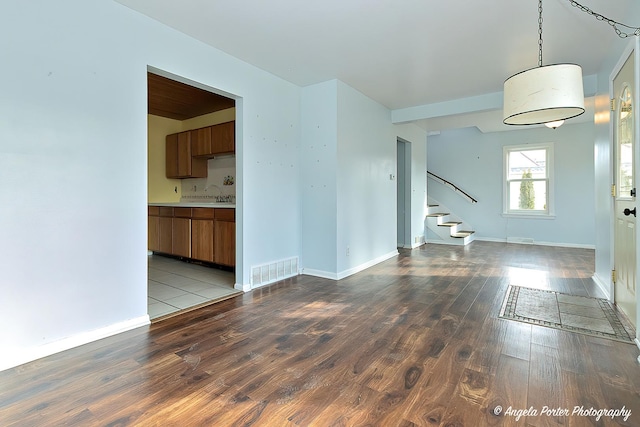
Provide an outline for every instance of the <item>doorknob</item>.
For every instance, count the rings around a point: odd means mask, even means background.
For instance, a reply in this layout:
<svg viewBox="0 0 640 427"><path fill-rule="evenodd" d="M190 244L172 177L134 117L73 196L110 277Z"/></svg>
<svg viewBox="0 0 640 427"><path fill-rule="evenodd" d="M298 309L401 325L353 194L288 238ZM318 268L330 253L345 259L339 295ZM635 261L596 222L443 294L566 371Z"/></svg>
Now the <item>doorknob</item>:
<svg viewBox="0 0 640 427"><path fill-rule="evenodd" d="M636 208L634 208L631 210L627 208L625 208L623 212L625 216L630 216L628 215L633 214L634 218L636 215Z"/></svg>

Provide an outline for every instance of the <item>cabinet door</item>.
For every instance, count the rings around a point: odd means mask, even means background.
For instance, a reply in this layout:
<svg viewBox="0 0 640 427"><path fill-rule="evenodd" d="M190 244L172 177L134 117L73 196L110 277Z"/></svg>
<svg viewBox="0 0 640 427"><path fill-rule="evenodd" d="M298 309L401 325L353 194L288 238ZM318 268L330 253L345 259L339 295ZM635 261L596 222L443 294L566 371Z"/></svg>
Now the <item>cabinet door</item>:
<svg viewBox="0 0 640 427"><path fill-rule="evenodd" d="M211 262L215 262L214 253L214 221L211 219L193 219L191 223L192 239L192 250L191 257L197 260Z"/></svg>
<svg viewBox="0 0 640 427"><path fill-rule="evenodd" d="M191 140L189 132L182 132L177 135L178 165L178 176L183 177L187 177L191 175L192 169L191 146Z"/></svg>
<svg viewBox="0 0 640 427"><path fill-rule="evenodd" d="M211 129L212 150L214 154L229 153L235 153L235 121L232 121L212 126Z"/></svg>
<svg viewBox="0 0 640 427"><path fill-rule="evenodd" d="M192 157L191 131L186 131L180 133L167 135L166 140L166 174L167 178L198 178L207 177L207 159L202 157Z"/></svg>
<svg viewBox="0 0 640 427"><path fill-rule="evenodd" d="M148 250L153 251L160 251L159 242L159 223L160 217L156 216L151 216L151 214L148 218Z"/></svg>
<svg viewBox="0 0 640 427"><path fill-rule="evenodd" d="M191 142L192 156L207 156L212 154L211 139L211 127L206 127L199 129L191 130L190 133Z"/></svg>
<svg viewBox="0 0 640 427"><path fill-rule="evenodd" d="M215 228L214 232L215 238L214 242L215 250L214 248L215 262L218 264L229 266L235 266L235 222L218 220L215 220Z"/></svg>
<svg viewBox="0 0 640 427"><path fill-rule="evenodd" d="M172 217L158 217L158 251L163 253L172 254Z"/></svg>
<svg viewBox="0 0 640 427"><path fill-rule="evenodd" d="M191 219L185 218L174 218L172 220L172 254L178 256L187 257L191 257Z"/></svg>

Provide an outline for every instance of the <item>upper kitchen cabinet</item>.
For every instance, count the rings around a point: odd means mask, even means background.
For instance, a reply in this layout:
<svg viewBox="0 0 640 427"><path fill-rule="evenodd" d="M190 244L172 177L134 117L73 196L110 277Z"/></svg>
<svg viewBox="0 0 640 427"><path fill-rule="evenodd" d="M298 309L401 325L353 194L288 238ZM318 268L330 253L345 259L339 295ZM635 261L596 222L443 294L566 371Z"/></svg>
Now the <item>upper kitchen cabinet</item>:
<svg viewBox="0 0 640 427"><path fill-rule="evenodd" d="M235 152L235 121L231 121L211 126L211 132L212 148L213 154L230 154Z"/></svg>
<svg viewBox="0 0 640 427"><path fill-rule="evenodd" d="M189 131L192 143L192 156L213 157L222 154L233 154L235 151L235 121L232 121L223 123Z"/></svg>
<svg viewBox="0 0 640 427"><path fill-rule="evenodd" d="M175 134L167 135L166 140L166 174L167 178L201 178L207 176L207 162L206 158L194 158L192 152L191 131L186 131Z"/></svg>
<svg viewBox="0 0 640 427"><path fill-rule="evenodd" d="M189 131L191 139L192 156L207 156L212 154L212 146L211 142L212 138L211 126L202 128Z"/></svg>

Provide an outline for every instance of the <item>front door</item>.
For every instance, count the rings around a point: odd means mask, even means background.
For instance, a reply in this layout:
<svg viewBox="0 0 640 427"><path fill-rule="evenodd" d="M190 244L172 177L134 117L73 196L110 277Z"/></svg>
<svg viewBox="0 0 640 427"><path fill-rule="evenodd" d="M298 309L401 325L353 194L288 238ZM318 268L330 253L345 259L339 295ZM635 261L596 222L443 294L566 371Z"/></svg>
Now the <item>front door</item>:
<svg viewBox="0 0 640 427"><path fill-rule="evenodd" d="M635 327L636 323L636 200L634 184L635 165L634 146L634 107L633 103L634 95L634 51L614 78L613 85L614 94L613 109L613 130L616 163L615 167L616 185L615 204L614 259L616 275L615 288L615 303L626 315Z"/></svg>

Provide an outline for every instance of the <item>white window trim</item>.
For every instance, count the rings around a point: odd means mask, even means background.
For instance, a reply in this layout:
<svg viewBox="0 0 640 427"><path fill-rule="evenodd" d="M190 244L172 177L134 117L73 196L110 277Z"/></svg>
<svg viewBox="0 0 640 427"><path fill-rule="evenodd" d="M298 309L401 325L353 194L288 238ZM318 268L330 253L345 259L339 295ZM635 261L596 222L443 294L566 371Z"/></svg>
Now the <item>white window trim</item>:
<svg viewBox="0 0 640 427"><path fill-rule="evenodd" d="M534 219L555 219L554 189L555 185L554 180L554 142L519 145L511 145L503 146L503 209L502 216L509 218ZM547 193L547 211L523 211L521 212L509 210L507 171L508 153L514 151L519 151L534 150L537 149L547 149L547 160L546 164L548 184Z"/></svg>

